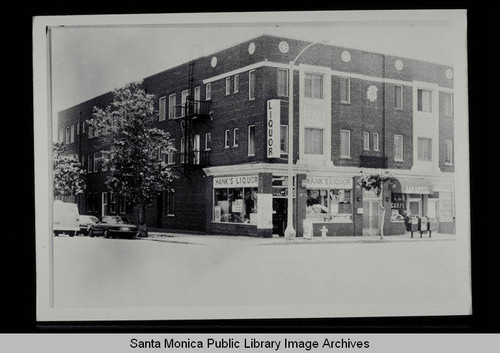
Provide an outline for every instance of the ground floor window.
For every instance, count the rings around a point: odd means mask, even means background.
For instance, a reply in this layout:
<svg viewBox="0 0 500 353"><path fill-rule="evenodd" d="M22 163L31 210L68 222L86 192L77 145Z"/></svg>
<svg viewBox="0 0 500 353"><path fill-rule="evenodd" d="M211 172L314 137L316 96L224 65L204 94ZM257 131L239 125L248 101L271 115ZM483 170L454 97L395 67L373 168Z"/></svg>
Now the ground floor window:
<svg viewBox="0 0 500 353"><path fill-rule="evenodd" d="M214 194L214 221L219 222L244 223L251 223L252 214L257 214L257 188L220 188L215 190Z"/></svg>
<svg viewBox="0 0 500 353"><path fill-rule="evenodd" d="M403 222L405 217L406 212L407 194L397 193L392 193L391 200L391 222Z"/></svg>
<svg viewBox="0 0 500 353"><path fill-rule="evenodd" d="M352 220L353 207L352 202L352 189L334 189L330 190L312 189L307 189L307 199L306 218L314 222L351 222Z"/></svg>

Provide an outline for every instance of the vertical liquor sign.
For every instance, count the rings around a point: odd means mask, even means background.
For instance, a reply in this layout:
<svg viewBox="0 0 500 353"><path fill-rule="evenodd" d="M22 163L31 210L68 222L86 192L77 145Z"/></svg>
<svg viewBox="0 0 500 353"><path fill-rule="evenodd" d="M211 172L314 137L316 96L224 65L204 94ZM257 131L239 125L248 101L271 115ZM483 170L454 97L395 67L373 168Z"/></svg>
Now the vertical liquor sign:
<svg viewBox="0 0 500 353"><path fill-rule="evenodd" d="M266 147L267 151L267 158L280 158L280 99L272 99L267 101L267 143Z"/></svg>

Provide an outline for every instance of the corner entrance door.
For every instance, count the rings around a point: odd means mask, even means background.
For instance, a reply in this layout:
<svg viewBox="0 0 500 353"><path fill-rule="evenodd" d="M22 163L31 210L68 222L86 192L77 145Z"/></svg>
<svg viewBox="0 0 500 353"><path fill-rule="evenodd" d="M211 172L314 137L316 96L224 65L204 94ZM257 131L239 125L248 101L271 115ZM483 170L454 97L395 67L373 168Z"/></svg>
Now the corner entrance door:
<svg viewBox="0 0 500 353"><path fill-rule="evenodd" d="M284 232L286 228L287 222L287 198L273 198L273 218L272 216L273 224L273 234L277 234L280 236L284 236Z"/></svg>
<svg viewBox="0 0 500 353"><path fill-rule="evenodd" d="M380 208L380 199L363 199L363 236L376 235L380 234L379 220Z"/></svg>

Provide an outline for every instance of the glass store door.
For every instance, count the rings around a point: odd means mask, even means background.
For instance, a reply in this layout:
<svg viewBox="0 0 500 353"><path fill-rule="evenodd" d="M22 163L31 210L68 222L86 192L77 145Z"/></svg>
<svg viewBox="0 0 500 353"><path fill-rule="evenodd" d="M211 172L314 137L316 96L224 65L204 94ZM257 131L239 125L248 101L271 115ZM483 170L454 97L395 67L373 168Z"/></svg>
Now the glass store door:
<svg viewBox="0 0 500 353"><path fill-rule="evenodd" d="M377 199L365 199L363 202L363 236L378 235L380 234L379 219L380 205L380 201Z"/></svg>

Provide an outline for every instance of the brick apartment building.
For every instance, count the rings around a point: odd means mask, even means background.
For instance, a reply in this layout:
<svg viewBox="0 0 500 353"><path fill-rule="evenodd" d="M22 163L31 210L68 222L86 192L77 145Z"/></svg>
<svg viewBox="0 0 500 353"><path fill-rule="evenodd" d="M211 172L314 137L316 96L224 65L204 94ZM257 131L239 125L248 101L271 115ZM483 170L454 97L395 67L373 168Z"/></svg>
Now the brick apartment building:
<svg viewBox="0 0 500 353"><path fill-rule="evenodd" d="M179 176L172 184L173 192L163 192L149 208L146 221L149 226L168 229L193 230L214 234L269 236L283 233L287 221L288 100L291 93L294 100L293 159L294 221L298 236L303 236L303 219L313 222L313 236L325 225L328 236L378 234L380 203L385 206L384 234L404 234L403 211L439 219L439 232L455 233L453 82L453 67L404 58L323 44L312 45L295 63L293 92L288 91L288 71L290 63L309 42L264 35L143 79L143 88L157 97L158 127L168 131L177 152L162 156ZM81 214L123 214L137 221L137 212L123 200L116 199L104 187L106 173L97 162L96 138L84 121L91 119L93 106L106 107L113 99L111 92L59 112L59 140L66 144L66 153L78 154L87 170L87 191L76 200ZM389 170L398 180L386 186L383 199L356 186L362 169L365 173L381 169ZM274 128L268 127L268 114L273 118ZM270 138L275 148L269 152Z"/></svg>

